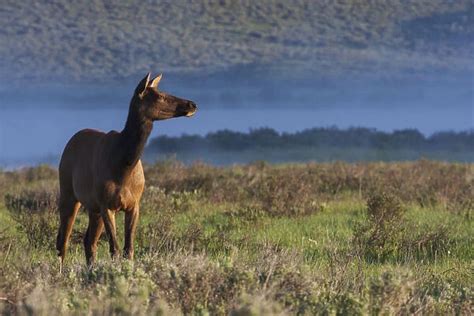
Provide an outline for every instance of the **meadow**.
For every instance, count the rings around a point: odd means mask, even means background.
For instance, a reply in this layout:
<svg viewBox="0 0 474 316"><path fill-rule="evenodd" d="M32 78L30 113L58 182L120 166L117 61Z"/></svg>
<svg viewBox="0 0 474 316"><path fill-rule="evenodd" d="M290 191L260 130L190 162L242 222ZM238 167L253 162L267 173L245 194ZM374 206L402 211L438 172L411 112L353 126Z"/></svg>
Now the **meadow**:
<svg viewBox="0 0 474 316"><path fill-rule="evenodd" d="M88 217L82 210L76 221L64 272L60 275L54 246L57 227L57 170L47 165L12 171L0 171L0 297L0 309L3 314L127 314L266 315L297 314L301 315L414 314L468 315L474 307L474 248L474 229L472 215L474 204L474 165L436 162L424 160L404 163L344 163L270 164L262 162L226 167L216 167L200 163L187 165L171 160L146 166L147 185L141 204L141 216L137 237L135 262L110 260L105 233L100 241L98 263L91 269L86 268L82 242ZM119 215L119 228L123 226L123 218Z"/></svg>

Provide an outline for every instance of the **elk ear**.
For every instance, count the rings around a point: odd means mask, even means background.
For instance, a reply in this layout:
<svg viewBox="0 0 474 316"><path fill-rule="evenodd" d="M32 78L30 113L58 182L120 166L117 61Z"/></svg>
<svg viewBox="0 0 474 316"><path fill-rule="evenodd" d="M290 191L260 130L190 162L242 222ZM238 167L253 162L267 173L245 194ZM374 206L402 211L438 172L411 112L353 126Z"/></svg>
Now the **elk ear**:
<svg viewBox="0 0 474 316"><path fill-rule="evenodd" d="M157 88L160 81L162 77L162 74L160 74L160 75L154 78L149 85L149 87Z"/></svg>
<svg viewBox="0 0 474 316"><path fill-rule="evenodd" d="M146 73L148 74L140 81L135 90L135 95L139 95L143 94L143 93L146 89L148 85L150 78L150 73Z"/></svg>

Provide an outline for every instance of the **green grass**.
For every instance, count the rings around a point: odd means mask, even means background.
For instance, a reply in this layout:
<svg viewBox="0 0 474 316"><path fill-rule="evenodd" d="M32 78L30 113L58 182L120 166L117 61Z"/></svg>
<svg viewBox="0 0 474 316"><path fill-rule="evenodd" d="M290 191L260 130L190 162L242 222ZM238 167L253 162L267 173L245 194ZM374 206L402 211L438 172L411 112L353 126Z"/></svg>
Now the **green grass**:
<svg viewBox="0 0 474 316"><path fill-rule="evenodd" d="M146 314L154 313L165 314L188 313L197 315L236 313L259 315L278 314L400 314L408 313L443 314L468 314L474 302L473 290L474 232L470 207L450 209L440 203L424 206L408 197L410 192L399 191L398 196L405 197L403 202L396 196L384 195L384 207L392 211L400 204L401 218L383 218L384 226L378 226L369 220L365 191L349 189L333 194L314 193L313 199L320 201L318 208L306 213L276 212L257 202L266 198L264 181L255 186L255 180L240 182L241 190L251 187L261 193L252 204L248 198L233 200L229 190L235 191L232 179L249 173L261 177L265 174L288 181L291 190L297 190L293 177L309 186L307 180L294 173L300 168L327 168L328 175L336 171L350 183L347 174L362 167L377 175L378 164L360 166L335 164L305 165L249 166L214 169L204 165L178 166L174 162L147 167L147 176L150 184L161 180L160 191L149 185L142 201L142 211L137 237L135 262L111 261L105 236L100 240L97 265L91 270L86 269L81 238L87 224L87 215L82 210L77 219L63 275L58 274L58 264L53 247L57 219L56 209L50 206L30 214L27 222L39 222L42 218L50 221L42 230L26 225L25 218L17 215L20 211L10 202L0 206L0 308L4 313L33 314L67 313ZM41 187L37 182L54 181L55 174L42 168L0 174L0 190L26 203L30 199L51 199L52 195L39 193L55 191L55 186ZM364 227L381 230L387 237L385 248L387 256L376 259L366 255L366 251L376 251L366 239L356 239L365 234ZM434 174L445 168L467 168L473 167L421 162L410 164L381 164L393 174L407 168ZM229 187L221 186L228 194L223 198L216 192L204 186L198 190L197 174L206 179L209 174L214 181L229 181ZM120 241L123 245L123 214L119 214L118 222ZM44 241L40 243L29 243L27 233ZM274 200L270 207L284 207L288 205ZM197 191L181 190L193 183ZM406 184L414 180L405 176ZM470 181L467 173L463 181ZM378 178L367 178L368 183Z"/></svg>

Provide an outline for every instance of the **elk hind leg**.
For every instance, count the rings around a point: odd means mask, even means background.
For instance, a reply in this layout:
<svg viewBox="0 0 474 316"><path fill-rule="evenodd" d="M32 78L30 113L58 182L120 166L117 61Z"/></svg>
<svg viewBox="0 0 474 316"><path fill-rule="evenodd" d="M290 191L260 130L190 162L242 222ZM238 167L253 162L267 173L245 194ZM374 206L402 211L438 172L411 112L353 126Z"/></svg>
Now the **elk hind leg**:
<svg viewBox="0 0 474 316"><path fill-rule="evenodd" d="M64 260L66 254L68 243L72 230L73 225L78 211L80 206L80 204L75 198L71 197L60 196L59 202L60 224L57 237L56 247L60 261L60 269L62 268L62 264Z"/></svg>

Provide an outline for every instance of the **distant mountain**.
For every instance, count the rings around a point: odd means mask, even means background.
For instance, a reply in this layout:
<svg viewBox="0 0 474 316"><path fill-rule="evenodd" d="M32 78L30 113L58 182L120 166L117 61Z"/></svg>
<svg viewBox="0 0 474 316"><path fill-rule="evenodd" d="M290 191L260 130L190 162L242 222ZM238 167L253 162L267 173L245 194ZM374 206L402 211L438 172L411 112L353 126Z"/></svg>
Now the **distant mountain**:
<svg viewBox="0 0 474 316"><path fill-rule="evenodd" d="M0 9L0 83L20 82L39 83L52 79L67 82L89 82L93 81L112 82L138 76L151 69L159 71L193 75L224 72L234 69L247 69L285 76L297 76L301 73L311 73L316 77L335 77L377 73L392 76L468 73L473 70L474 34L474 6L471 0L419 0L361 1L353 0L289 1L283 0L241 1L155 1L115 2L102 0L80 1L57 0L53 1L29 1L3 0Z"/></svg>

